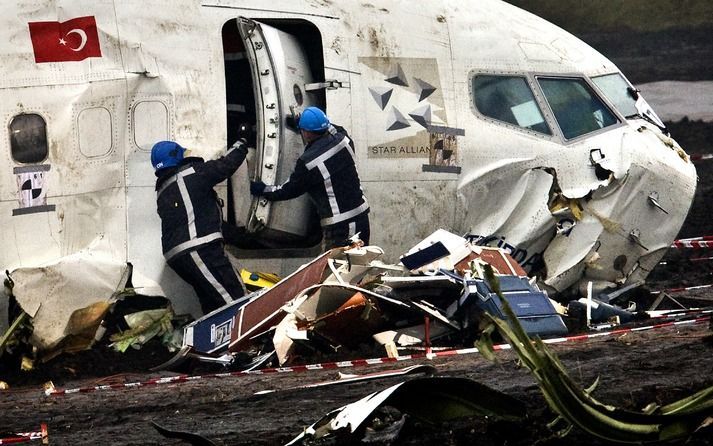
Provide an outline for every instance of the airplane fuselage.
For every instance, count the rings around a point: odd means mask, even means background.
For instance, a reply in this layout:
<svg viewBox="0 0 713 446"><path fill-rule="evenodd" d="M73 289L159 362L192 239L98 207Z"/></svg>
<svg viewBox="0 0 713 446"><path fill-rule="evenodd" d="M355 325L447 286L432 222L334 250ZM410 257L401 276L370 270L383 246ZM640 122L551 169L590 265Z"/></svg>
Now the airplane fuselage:
<svg viewBox="0 0 713 446"><path fill-rule="evenodd" d="M162 259L150 150L157 140L174 140L206 159L220 156L233 141L237 124L247 121L254 129L255 161L241 168L220 193L226 199L225 216L232 227L246 227L250 242L230 248L241 267L284 274L318 253L318 233L308 199L270 204L250 197L247 178L259 178L271 185L286 180L303 146L298 134L288 126L286 116L313 104L324 108L332 121L346 128L353 139L363 190L370 204L372 244L382 246L392 261L439 227L469 236L480 243L505 248L551 291L566 292L589 280L612 287L644 279L673 241L692 203L696 180L695 169L683 150L661 130L659 120L612 62L559 27L497 0L428 2L414 6L387 0L364 4L316 1L141 1L80 1L4 6L8 23L1 29L4 74L0 80L0 109L9 132L0 149L6 161L0 175L0 267L34 267L88 249L134 266L134 286L172 297L179 311L197 311L197 301ZM47 22L66 23L79 17L94 17L99 54L82 28L56 28L62 40L53 61L40 60L28 23Z"/></svg>

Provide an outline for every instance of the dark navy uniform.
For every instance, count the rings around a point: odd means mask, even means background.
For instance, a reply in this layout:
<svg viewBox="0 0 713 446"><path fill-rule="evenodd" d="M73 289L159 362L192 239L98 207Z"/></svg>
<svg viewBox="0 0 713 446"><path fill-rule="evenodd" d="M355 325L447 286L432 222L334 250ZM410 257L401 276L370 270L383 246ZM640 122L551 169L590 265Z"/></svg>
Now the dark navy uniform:
<svg viewBox="0 0 713 446"><path fill-rule="evenodd" d="M332 124L325 133L305 147L304 153L298 158L295 168L287 182L277 186L266 186L261 195L271 201L287 200L308 193L317 210L323 230L325 248L348 245L348 238L360 232L360 239L368 245L370 236L368 213L369 206L361 188L360 181L356 168L354 146L345 129Z"/></svg>
<svg viewBox="0 0 713 446"><path fill-rule="evenodd" d="M192 285L199 299L204 313L208 313L244 295L243 288L223 249L222 222L222 209L214 186L230 177L241 165L247 154L247 145L237 142L225 156L215 160L205 161L201 158L193 157L184 158L177 166L156 171L157 210L162 222L162 243L163 253L170 267L184 280Z"/></svg>

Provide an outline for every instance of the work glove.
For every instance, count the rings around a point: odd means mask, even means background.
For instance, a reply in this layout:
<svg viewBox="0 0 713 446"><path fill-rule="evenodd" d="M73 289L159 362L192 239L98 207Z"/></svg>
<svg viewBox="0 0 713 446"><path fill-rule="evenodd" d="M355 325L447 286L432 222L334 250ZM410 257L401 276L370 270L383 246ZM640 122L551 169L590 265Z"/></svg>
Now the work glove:
<svg viewBox="0 0 713 446"><path fill-rule="evenodd" d="M299 119L299 114L295 115L291 114L287 114L285 118L285 123L287 127L295 131L299 131L299 125L298 127Z"/></svg>
<svg viewBox="0 0 713 446"><path fill-rule="evenodd" d="M251 181L250 186L250 193L253 195L258 196L262 195L266 187L265 183L261 181Z"/></svg>
<svg viewBox="0 0 713 446"><path fill-rule="evenodd" d="M230 151L236 149L248 151L247 141L243 138L239 138L241 139L236 140L231 146L228 151Z"/></svg>

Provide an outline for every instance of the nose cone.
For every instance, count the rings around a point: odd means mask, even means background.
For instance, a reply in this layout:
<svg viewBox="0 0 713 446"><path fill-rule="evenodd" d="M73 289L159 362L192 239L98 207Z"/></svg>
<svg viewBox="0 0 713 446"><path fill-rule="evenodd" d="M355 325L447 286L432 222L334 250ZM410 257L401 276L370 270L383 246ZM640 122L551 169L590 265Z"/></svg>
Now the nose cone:
<svg viewBox="0 0 713 446"><path fill-rule="evenodd" d="M593 191L589 200L584 203L584 215L565 239L558 235L545 253L548 275L545 283L560 291L574 284L572 270L581 272L580 284L592 281L621 285L643 280L656 265L675 239L688 213L695 193L697 178L695 168L689 158L673 139L666 137L655 126L639 125L624 130L620 146L615 145L601 148L605 157L593 167L610 174L609 184ZM563 251L577 253L567 261L563 259ZM574 268L572 263L577 257L581 258L580 268Z"/></svg>

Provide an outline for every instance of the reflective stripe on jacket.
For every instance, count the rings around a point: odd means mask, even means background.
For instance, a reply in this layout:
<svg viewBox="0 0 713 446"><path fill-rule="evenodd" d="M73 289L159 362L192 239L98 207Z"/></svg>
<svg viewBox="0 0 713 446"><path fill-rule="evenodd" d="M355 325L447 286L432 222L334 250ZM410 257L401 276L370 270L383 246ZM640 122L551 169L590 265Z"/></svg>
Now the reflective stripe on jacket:
<svg viewBox="0 0 713 446"><path fill-rule="evenodd" d="M315 205L323 226L330 226L353 218L369 210L369 206L363 194L355 162L355 156L353 143L344 129L337 126L332 126L325 134L307 145L304 152L296 162L295 168L288 181L278 186L267 186L263 194L268 200L275 201L286 200L297 197L307 192Z"/></svg>
<svg viewBox="0 0 713 446"><path fill-rule="evenodd" d="M222 212L214 186L230 177L241 165L247 154L247 147L243 144L235 146L223 157L205 162L202 158L189 157L184 159L177 167L159 170L156 174L157 211L161 219L162 229L162 246L164 257L169 259L179 254L213 241L222 239L221 227L222 223Z"/></svg>

